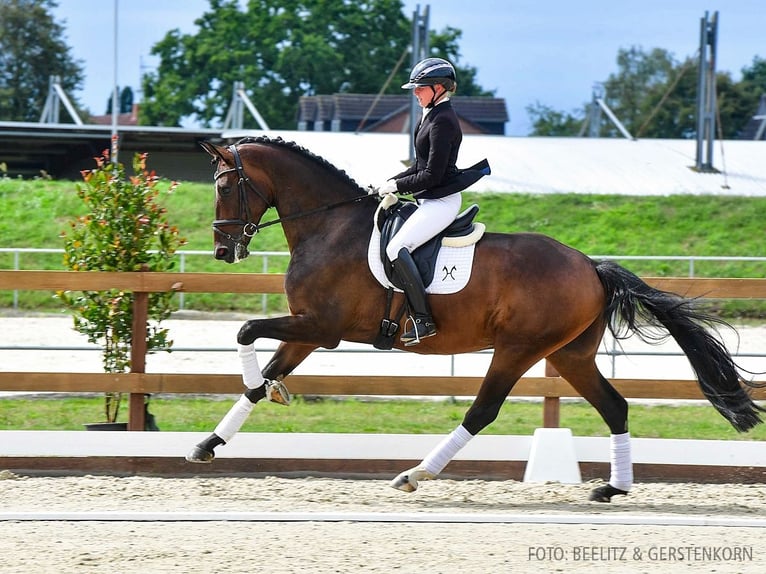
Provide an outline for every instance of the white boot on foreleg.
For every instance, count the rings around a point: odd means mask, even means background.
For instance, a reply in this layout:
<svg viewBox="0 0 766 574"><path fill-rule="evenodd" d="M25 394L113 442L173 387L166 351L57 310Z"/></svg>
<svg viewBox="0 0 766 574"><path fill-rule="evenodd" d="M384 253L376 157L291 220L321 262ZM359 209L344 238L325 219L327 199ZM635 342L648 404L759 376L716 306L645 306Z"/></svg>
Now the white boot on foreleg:
<svg viewBox="0 0 766 574"><path fill-rule="evenodd" d="M242 366L242 376L244 385L250 390L266 385L265 396L270 401L285 405L289 404L290 396L285 386L280 381L266 381L262 375L253 344L239 346L238 353ZM239 430L255 406L244 393L220 422L214 431L217 436L228 443Z"/></svg>

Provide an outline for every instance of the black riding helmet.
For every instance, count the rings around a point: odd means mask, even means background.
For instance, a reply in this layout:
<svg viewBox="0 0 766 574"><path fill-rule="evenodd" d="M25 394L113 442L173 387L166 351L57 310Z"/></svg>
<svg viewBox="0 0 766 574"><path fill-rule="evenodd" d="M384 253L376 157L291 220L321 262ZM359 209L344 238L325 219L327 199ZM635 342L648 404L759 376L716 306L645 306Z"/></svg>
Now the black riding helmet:
<svg viewBox="0 0 766 574"><path fill-rule="evenodd" d="M448 91L454 91L456 88L456 75L455 70L451 63L441 58L430 57L422 60L415 65L410 74L409 82L401 86L404 89L411 89L423 86L432 86L440 84Z"/></svg>

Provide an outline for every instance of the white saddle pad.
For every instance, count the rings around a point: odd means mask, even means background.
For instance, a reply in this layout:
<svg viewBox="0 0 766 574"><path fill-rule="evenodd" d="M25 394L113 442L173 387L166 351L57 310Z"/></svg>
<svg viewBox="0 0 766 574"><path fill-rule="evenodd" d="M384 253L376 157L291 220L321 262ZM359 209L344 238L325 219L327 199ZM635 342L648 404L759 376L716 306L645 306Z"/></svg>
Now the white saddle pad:
<svg viewBox="0 0 766 574"><path fill-rule="evenodd" d="M432 294L450 294L458 292L465 287L471 276L475 244L478 239L473 239L469 245L455 247L443 243L438 255L433 280L426 288L426 292ZM368 264L373 275L380 284L386 288L393 287L386 276L380 255L380 231L374 226L368 250ZM474 237L483 235L485 225L477 223L473 225L477 230L470 235ZM401 292L399 288L394 289ZM450 242L455 240L450 238Z"/></svg>

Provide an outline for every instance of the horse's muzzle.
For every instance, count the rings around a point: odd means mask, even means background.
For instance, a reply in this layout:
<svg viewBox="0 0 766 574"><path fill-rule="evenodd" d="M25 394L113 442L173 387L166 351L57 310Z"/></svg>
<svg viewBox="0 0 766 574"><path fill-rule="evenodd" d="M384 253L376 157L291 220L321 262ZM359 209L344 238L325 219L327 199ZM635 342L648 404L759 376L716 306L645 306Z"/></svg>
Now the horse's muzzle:
<svg viewBox="0 0 766 574"><path fill-rule="evenodd" d="M214 255L215 259L227 262L228 263L234 263L235 259L235 250L227 246L220 244L216 244L214 251Z"/></svg>
<svg viewBox="0 0 766 574"><path fill-rule="evenodd" d="M228 263L235 263L246 258L249 254L248 248L240 243L236 243L233 248L222 244L215 244L214 255L215 259L227 262Z"/></svg>

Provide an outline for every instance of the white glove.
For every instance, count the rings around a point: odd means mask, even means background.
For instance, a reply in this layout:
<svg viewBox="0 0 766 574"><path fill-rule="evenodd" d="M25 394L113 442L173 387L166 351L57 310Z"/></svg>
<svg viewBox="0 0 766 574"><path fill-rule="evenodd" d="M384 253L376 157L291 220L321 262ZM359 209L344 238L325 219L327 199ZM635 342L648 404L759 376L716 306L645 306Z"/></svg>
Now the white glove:
<svg viewBox="0 0 766 574"><path fill-rule="evenodd" d="M387 180L379 186L378 185L377 191L378 195L382 197L391 194L398 192L397 186L395 180Z"/></svg>

